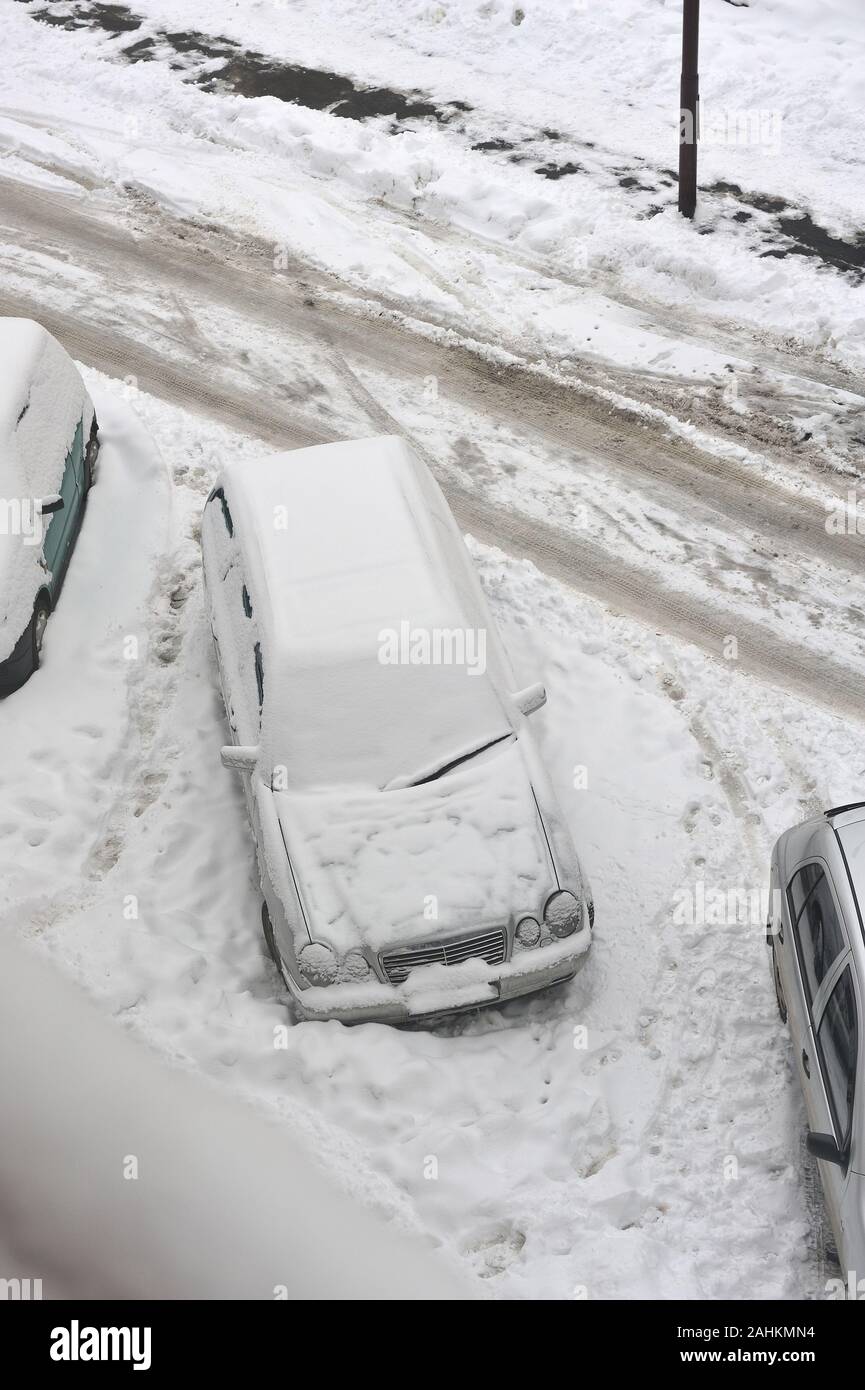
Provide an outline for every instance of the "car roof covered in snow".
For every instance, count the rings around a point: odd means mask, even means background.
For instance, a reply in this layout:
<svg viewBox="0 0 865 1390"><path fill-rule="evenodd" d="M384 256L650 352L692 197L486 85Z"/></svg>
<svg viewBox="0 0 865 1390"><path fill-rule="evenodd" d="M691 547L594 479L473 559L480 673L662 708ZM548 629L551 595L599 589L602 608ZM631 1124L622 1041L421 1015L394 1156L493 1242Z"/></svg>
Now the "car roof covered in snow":
<svg viewBox="0 0 865 1390"><path fill-rule="evenodd" d="M32 320L0 317L0 501L4 510L0 525L0 661L7 657L29 621L35 597L45 576L39 564L42 546L32 543L24 544L18 517L23 507L30 519L32 502L60 491L66 458L82 415L86 415L85 428L89 430L89 399L81 377L71 358L46 329Z"/></svg>
<svg viewBox="0 0 865 1390"><path fill-rule="evenodd" d="M88 398L81 376L68 354L46 329L32 320L0 317L0 496L46 496L59 489L68 452Z"/></svg>
<svg viewBox="0 0 865 1390"><path fill-rule="evenodd" d="M14 440L17 424L27 403L32 379L44 348L47 332L42 326L31 320L16 318L0 318L0 468L7 466L11 458L10 446Z"/></svg>
<svg viewBox="0 0 865 1390"><path fill-rule="evenodd" d="M459 629L487 616L470 559L449 511L427 469L401 438L387 436L311 447L276 455L258 462L229 465L221 478L256 591L267 596L272 640L298 658L339 660L367 646L370 628L397 622L402 615L415 626Z"/></svg>
<svg viewBox="0 0 865 1390"><path fill-rule="evenodd" d="M431 474L401 438L383 437L301 449L255 462L230 464L219 480L230 511L235 543L240 547L264 657L265 743L270 732L276 761L291 761L296 782L312 784L329 765L329 775L380 787L510 729L502 694L513 678L463 539ZM413 659L409 633L457 634L457 648L464 639L466 660ZM390 658L383 657L383 642L390 640Z"/></svg>

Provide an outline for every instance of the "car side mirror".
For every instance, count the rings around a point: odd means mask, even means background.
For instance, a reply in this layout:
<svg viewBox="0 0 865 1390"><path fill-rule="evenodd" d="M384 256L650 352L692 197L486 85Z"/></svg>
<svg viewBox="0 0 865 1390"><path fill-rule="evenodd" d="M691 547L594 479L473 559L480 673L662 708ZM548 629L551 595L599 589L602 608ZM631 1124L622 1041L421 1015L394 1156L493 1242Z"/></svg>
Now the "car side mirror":
<svg viewBox="0 0 865 1390"><path fill-rule="evenodd" d="M512 699L523 714L527 716L543 706L547 700L546 690L542 683L538 682L527 687L513 694Z"/></svg>
<svg viewBox="0 0 865 1390"><path fill-rule="evenodd" d="M847 1156L839 1147L833 1135L808 1131L806 1139L806 1148L811 1155L822 1161L845 1167L847 1162Z"/></svg>
<svg viewBox="0 0 865 1390"><path fill-rule="evenodd" d="M226 745L221 748L221 760L224 767L241 772L252 772L257 764L260 750L258 746L240 745Z"/></svg>
<svg viewBox="0 0 865 1390"><path fill-rule="evenodd" d="M65 504L63 498L58 494L51 494L37 501L37 508L41 515L52 514L64 508Z"/></svg>

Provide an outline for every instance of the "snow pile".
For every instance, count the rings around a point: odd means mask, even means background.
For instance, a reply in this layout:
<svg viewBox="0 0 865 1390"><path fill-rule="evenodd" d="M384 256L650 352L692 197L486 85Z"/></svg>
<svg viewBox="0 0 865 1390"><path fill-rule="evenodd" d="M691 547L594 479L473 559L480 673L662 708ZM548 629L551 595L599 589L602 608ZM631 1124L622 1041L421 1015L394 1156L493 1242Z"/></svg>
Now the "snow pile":
<svg viewBox="0 0 865 1390"><path fill-rule="evenodd" d="M75 987L0 930L0 1050L16 1063L0 1070L0 1276L6 1279L40 1277L44 1298L105 1299L456 1299L473 1296L459 1272L417 1241L392 1230L326 1180L308 1153L287 1132L192 1077L168 1068L100 1016Z"/></svg>
<svg viewBox="0 0 865 1390"><path fill-rule="evenodd" d="M761 924L684 928L672 919L677 892L695 883L765 885L771 840L814 800L838 805L854 791L861 729L750 680L554 584L528 565L473 544L473 554L521 683L543 679L550 703L532 719L564 813L590 872L597 902L596 939L585 970L568 988L421 1031L292 1021L261 937L259 889L243 791L218 758L227 734L200 584L197 522L222 458L257 462L263 445L88 373L106 436L104 466L36 678L0 706L4 791L0 836L1 923L35 939L130 1030L168 1056L251 1101L305 1141L338 1184L399 1225L430 1233L501 1297L571 1299L581 1288L594 1297L803 1297L822 1292L796 1162L804 1119L784 1033L777 1020ZM137 1202L140 1183L117 1183ZM174 479L173 507L164 482L166 468ZM116 1153L135 1152L117 1135Z"/></svg>
<svg viewBox="0 0 865 1390"><path fill-rule="evenodd" d="M346 0L337 9L318 0L296 0L275 9L272 0L256 0L240 9L229 0L188 0L183 10L188 27L221 34L284 59L349 74L362 83L420 90L442 101L463 99L489 118L493 136L541 126L581 143L641 157L655 167L675 164L682 15L681 0L524 0L409 1L396 9L386 0ZM704 0L701 15L701 88L704 128L705 182L734 177L745 187L784 193L835 214L836 225L854 231L861 227L861 204L849 175L865 142L865 106L862 89L865 36L860 0L755 0L747 6L732 6L725 0ZM177 17L167 0L142 0L137 12L168 26ZM599 200L598 215L607 215L606 200Z"/></svg>
<svg viewBox="0 0 865 1390"><path fill-rule="evenodd" d="M702 196L696 227L685 223L674 210L681 5L670 0L614 0L606 5L522 6L519 25L512 5L410 5L397 13L381 0L343 5L337 17L313 0L284 7L188 4L183 13L205 34L217 30L267 55L350 74L361 84L386 84L471 108L441 121L353 120L275 99L204 90L169 66L168 55L126 66L121 46L176 26L176 13L162 0L146 0L142 29L121 37L40 27L18 6L7 18L6 104L0 126L10 172L119 188L272 242L275 258L295 253L335 273L356 289L497 348L564 362L571 356L618 356L617 339L602 326L623 313L650 370L675 370L670 339L647 331L646 318L609 301L677 307L704 327L713 320L797 340L856 367L864 353L865 285L824 265L808 238L821 245L822 228L853 245L861 223L859 150L865 145L865 104L859 99L865 40L854 7L816 6L797 0L739 8L716 0L704 7ZM806 238L794 255L783 225ZM204 61L202 75L217 73L223 61ZM73 130L66 124L71 106L83 114Z"/></svg>

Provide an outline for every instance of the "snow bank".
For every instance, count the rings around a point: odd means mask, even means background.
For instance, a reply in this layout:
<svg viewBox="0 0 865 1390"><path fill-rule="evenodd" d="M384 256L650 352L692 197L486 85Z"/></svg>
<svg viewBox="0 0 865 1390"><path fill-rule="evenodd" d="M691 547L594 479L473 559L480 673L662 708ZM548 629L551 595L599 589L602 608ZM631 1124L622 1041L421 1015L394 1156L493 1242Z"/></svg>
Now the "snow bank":
<svg viewBox="0 0 865 1390"><path fill-rule="evenodd" d="M524 0L410 0L396 8L386 0L346 0L336 8L322 0L253 0L240 8L229 0L188 0L184 7L185 24L289 60L350 74L359 82L420 90L442 101L462 98L499 125L492 135L545 127L587 143L664 165L674 163L681 39L681 0ZM865 57L865 25L859 0L757 0L739 7L722 0L703 0L701 19L701 69L707 181L736 174L746 187L764 187L770 178L796 197L828 207L860 226L861 204L849 174L865 144L865 109L862 86ZM728 138L722 118L759 112L778 115L777 139ZM142 0L137 11L168 26L177 18L168 0Z"/></svg>
<svg viewBox="0 0 865 1390"><path fill-rule="evenodd" d="M0 931L0 1051L10 1062L0 1072L0 1252L3 1278L41 1278L45 1298L456 1299L471 1296L455 1271L418 1242L397 1234L326 1181L307 1153L287 1133L188 1075L172 1071L102 1018L75 987L5 933Z"/></svg>
<svg viewBox="0 0 865 1390"><path fill-rule="evenodd" d="M86 186L112 187L271 241L275 256L296 254L335 273L352 286L497 348L563 361L570 357L619 358L621 334L604 331L611 317L627 319L628 357L637 349L648 370L679 371L671 338L649 332L643 315L611 308L610 300L687 310L699 326L747 324L761 339L767 331L858 365L864 353L865 286L824 266L818 256L793 254L775 214L755 208L751 197L776 199L793 222L804 212L835 235L852 239L860 227L865 108L861 95L865 32L851 4L815 6L794 0L740 7L709 0L703 14L701 199L697 225L686 224L674 210L681 0L611 0L604 5L552 0L547 4L412 3L396 12L382 0L354 0L333 11L316 0L184 6L184 22L278 58L349 74L359 82L422 91L438 102L465 101L471 109L446 122L354 121L275 99L207 92L168 65L169 53L128 67L119 56L123 44L178 24L167 0L144 0L142 30L119 38L40 27L18 6L7 17L6 97L0 139L15 172L41 182L59 173Z"/></svg>
<svg viewBox="0 0 865 1390"><path fill-rule="evenodd" d="M259 931L260 896L243 791L218 758L227 734L201 592L196 526L215 475L226 459L261 460L262 444L88 372L105 435L104 466L62 602L49 628L46 661L31 685L0 705L4 782L0 840L0 909L3 925L33 937L139 1040L260 1108L313 1151L337 1184L399 1226L428 1231L503 1298L643 1297L802 1298L822 1293L796 1162L804 1119L773 997L762 925L719 925L688 932L671 920L681 887L765 884L770 842L808 806L854 800L862 730L625 619L483 545L470 547L521 683L542 678L551 698L532 723L564 813L591 875L598 912L595 945L583 973L567 988L422 1030L295 1023ZM531 440L514 438L505 459L523 452L534 480L546 478ZM71 1039L51 1033L39 1053L55 1066ZM141 1191L150 1160L137 1185L110 1169L105 1190ZM504 444L474 424L471 437L497 457ZM46 1272L4 1259L1 1274ZM130 636L138 637L142 660L123 659ZM174 479L172 523L168 530L167 469ZM739 1180L724 1180L724 1162L738 1163ZM119 1162L135 1143L117 1135ZM359 429L348 412L340 428Z"/></svg>

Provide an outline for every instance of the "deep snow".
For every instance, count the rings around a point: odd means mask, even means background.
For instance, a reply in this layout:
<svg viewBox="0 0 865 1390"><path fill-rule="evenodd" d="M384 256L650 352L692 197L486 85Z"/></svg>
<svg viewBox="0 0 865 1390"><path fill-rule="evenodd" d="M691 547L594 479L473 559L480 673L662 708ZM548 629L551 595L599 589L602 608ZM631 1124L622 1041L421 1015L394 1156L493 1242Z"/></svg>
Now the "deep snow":
<svg viewBox="0 0 865 1390"><path fill-rule="evenodd" d="M470 105L452 121L347 119L268 96L248 98L221 87L209 92L190 78L219 72L225 60L204 55L190 72L188 43L129 64L123 50L177 27L176 8L159 0L131 7L141 21L133 33L47 27L30 17L41 5L5 4L6 53L0 139L7 169L31 178L122 188L194 216L204 216L272 243L274 259L295 252L336 273L365 295L399 296L417 316L495 347L573 367L575 359L631 357L657 372L693 377L712 369L710 347L683 349L646 313L653 305L700 317L704 325L774 336L792 352L801 344L851 372L861 369L865 286L861 276L826 269L812 246L796 244L806 215L855 250L861 227L862 73L865 35L857 0L814 6L806 0L778 0L742 7L709 0L703 15L703 97L707 126L698 235L675 212L680 6L677 0L618 0L582 7L569 0L540 4L411 3L395 12L381 0L354 0L335 9L314 0L283 6L189 1L183 15L199 45L219 33L278 58L344 72L367 84L384 82ZM577 172L554 180L537 173L552 160ZM503 141L513 149L480 148Z"/></svg>
<svg viewBox="0 0 865 1390"><path fill-rule="evenodd" d="M825 496L861 476L862 282L791 250L778 219L805 211L851 247L861 222L861 25L857 1L704 4L704 112L779 111L767 142L706 142L703 180L736 183L742 191L704 193L696 229L677 220L664 170L674 157L678 4L627 0L582 8L565 0L513 5L356 0L335 16L318 3L184 5L187 21L290 59L472 105L449 120L357 121L276 101L202 89L161 57L129 65L122 46L177 21L165 0L140 0L141 30L115 37L36 24L27 5L5 4L3 172L141 224L161 205L228 226L241 246L263 239L277 277L297 254L342 278L319 298L365 312L370 343L383 312L445 342L471 339L491 364L516 359L590 385L611 408L621 401L708 452L694 500L674 473L641 476L471 405L444 389L307 331L295 338L193 288L173 298L148 263L118 284L112 256L86 270L47 241L0 246L4 291L32 291L48 310L183 364L194 349L217 389L256 388L262 409L287 398L314 438L367 433L373 409L425 444L445 479L516 516L549 517L643 575L650 595L687 594L711 621L776 637L825 666L825 698L811 704L671 637L669 608L642 625L476 540L469 544L521 680L544 679L551 701L535 718L549 769L595 888L597 935L590 962L569 989L421 1031L290 1022L258 930L260 899L242 792L218 759L226 733L200 585L197 518L220 466L261 456L262 443L88 371L106 441L96 487L37 677L2 705L1 922L33 939L125 1027L169 1058L244 1096L294 1130L345 1187L396 1222L433 1233L501 1298L822 1296L825 1285L799 1159L804 1115L771 990L760 901L773 837L804 815L862 794L861 724L829 714L833 657L861 667L862 576L821 532L785 546L742 513L711 505L711 481L771 484L776 511ZM714 435L706 405L723 392L743 431L736 442ZM808 439L825 474L807 471L793 445ZM778 419L786 430L763 452L753 435ZM584 166L557 179L535 171L552 160ZM786 213L754 206L753 194L785 199ZM623 430L622 454L639 449L639 434Z"/></svg>
<svg viewBox="0 0 865 1390"><path fill-rule="evenodd" d="M461 1272L430 1249L392 1229L336 1189L289 1134L198 1079L167 1067L104 1020L73 985L4 932L0 937L0 1038L4 1055L17 1062L0 1070L0 1104L9 1141L0 1148L0 1264L5 1272L39 1269L37 1297L49 1299L428 1299L472 1297L472 1289Z"/></svg>
<svg viewBox="0 0 865 1390"><path fill-rule="evenodd" d="M218 759L226 734L200 587L197 532L200 510L221 457L254 458L262 446L87 372L105 435L98 480L60 605L48 629L43 670L0 709L4 750L3 921L28 935L89 987L121 1024L174 1059L243 1094L296 1130L344 1186L395 1220L435 1233L503 1297L635 1296L784 1297L819 1293L819 1266L808 1259L809 1223L798 1172L800 1106L771 990L761 922L677 925L672 914L684 888L762 887L770 840L812 800L843 801L858 766L859 732L774 691L771 702L748 680L608 612L494 552L471 546L519 674L545 679L551 702L536 718L545 756L593 881L597 906L596 945L586 970L565 990L415 1033L377 1025L297 1024L275 1046L287 1007L260 938L258 888L242 792Z"/></svg>

